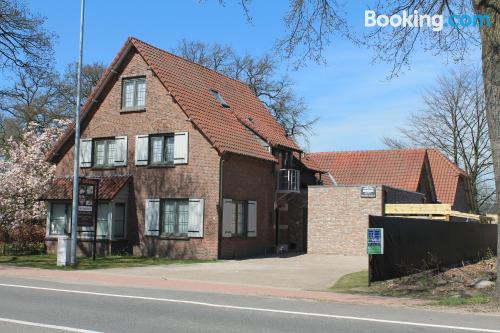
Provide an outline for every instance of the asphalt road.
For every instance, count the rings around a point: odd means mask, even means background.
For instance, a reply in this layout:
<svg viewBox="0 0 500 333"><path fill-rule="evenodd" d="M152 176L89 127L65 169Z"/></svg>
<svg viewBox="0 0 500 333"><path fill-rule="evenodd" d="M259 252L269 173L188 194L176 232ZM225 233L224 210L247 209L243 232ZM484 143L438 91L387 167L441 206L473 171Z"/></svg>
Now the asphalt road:
<svg viewBox="0 0 500 333"><path fill-rule="evenodd" d="M441 312L416 309L357 305L299 300L237 296L194 292L115 287L45 282L25 279L0 277L0 332L80 332L84 333L99 332L239 332L436 332L500 332L500 316Z"/></svg>

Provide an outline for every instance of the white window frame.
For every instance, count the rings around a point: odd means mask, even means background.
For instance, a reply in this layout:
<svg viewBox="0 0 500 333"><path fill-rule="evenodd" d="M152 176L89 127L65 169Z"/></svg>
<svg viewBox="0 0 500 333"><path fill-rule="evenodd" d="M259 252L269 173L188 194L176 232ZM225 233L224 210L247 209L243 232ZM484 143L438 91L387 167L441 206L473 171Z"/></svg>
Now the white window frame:
<svg viewBox="0 0 500 333"><path fill-rule="evenodd" d="M127 215L128 204L124 202L105 201L103 200L98 203L98 205L108 205L107 234L104 238L101 234L96 235L98 240L121 240L127 238L127 233L128 213ZM69 234L71 229L71 202L67 201L55 201L48 201L48 212L47 217L46 238L52 238ZM65 232L61 234L56 234L52 233L52 208L54 204L66 204L65 227ZM123 236L115 236L114 233L115 216L117 216L115 210L117 205L124 205ZM80 226L77 233L78 239L87 240L93 238L93 227L84 227ZM97 221L97 227L99 231L99 221Z"/></svg>
<svg viewBox="0 0 500 333"><path fill-rule="evenodd" d="M99 226L100 222L99 220L100 210L102 210L103 209L98 206L107 205L108 212L107 213L107 220L106 224L107 224L105 229L106 231L106 235L102 236L104 235L97 233L96 238L100 240L103 239L107 240L111 238L110 234L111 232L112 224L113 218L112 220L113 215L112 213L113 205L111 202L107 201L102 201L98 203L96 227L97 231L100 230Z"/></svg>
<svg viewBox="0 0 500 333"><path fill-rule="evenodd" d="M160 235L166 237L188 237L189 229L189 199L181 198L175 198L173 199L164 199L160 200ZM165 206L167 202L174 203L174 232L165 232ZM187 208L187 219L186 232L182 233L178 231L180 226L179 215L179 203L185 204Z"/></svg>
<svg viewBox="0 0 500 333"><path fill-rule="evenodd" d="M188 164L189 154L189 132L183 131L185 132L173 132L136 135L135 148L135 165L140 166L170 166ZM154 161L153 149L154 147L154 141L160 139L161 141L161 161Z"/></svg>
<svg viewBox="0 0 500 333"><path fill-rule="evenodd" d="M144 76L137 77L122 78L122 92L121 105L121 109L126 111L135 110L141 110L145 109L146 105L147 88L146 77ZM128 84L133 84L133 91L132 106L126 106L126 88ZM139 98L138 99L139 93L138 88L141 83L144 83L144 104L138 104Z"/></svg>
<svg viewBox="0 0 500 333"><path fill-rule="evenodd" d="M188 198L182 197L180 198L149 198L145 200L144 221L144 236L170 238L204 238L204 215L205 199L201 198ZM165 208L167 202L174 202L174 230L167 232L165 225ZM185 203L187 210L185 215L187 223L185 232L179 232L179 202Z"/></svg>
<svg viewBox="0 0 500 333"><path fill-rule="evenodd" d="M173 132L168 134L157 134L149 135L148 154L148 164L153 166L158 165L174 165L175 161L174 162L175 146L175 136ZM153 142L155 138L159 138L162 140L161 151L161 161L153 161L154 156L153 155ZM168 142L169 139L173 140L171 147L172 151L169 151L169 147ZM171 160L166 158L171 154Z"/></svg>
<svg viewBox="0 0 500 333"><path fill-rule="evenodd" d="M238 200L227 198L223 198L223 204L221 236L224 238L244 238L257 237L257 201L251 200ZM238 211L238 204L242 204L244 212L243 213L243 230L238 230L237 218L242 215Z"/></svg>
<svg viewBox="0 0 500 333"><path fill-rule="evenodd" d="M233 200L232 225L233 229L232 233L232 237L244 237L247 235L248 225L248 201L244 200ZM239 226L238 219L241 216L243 217L242 230L239 230ZM240 205L243 210L243 215L241 213L238 208Z"/></svg>
<svg viewBox="0 0 500 333"><path fill-rule="evenodd" d="M92 166L95 168L109 168L115 166L115 159L117 147L117 142L115 138L105 138L103 139L93 139L92 146ZM97 164L97 145L100 143L104 143L104 164ZM109 147L112 143L114 146L114 153L111 157L110 154Z"/></svg>
<svg viewBox="0 0 500 333"><path fill-rule="evenodd" d="M61 236L69 234L70 229L69 229L71 220L72 219L67 217L71 216L71 202L65 201L53 201L48 203L47 225L46 232L46 236L49 237L54 237ZM54 204L64 204L65 206L65 225L64 232L60 234L56 234L52 233L52 209Z"/></svg>

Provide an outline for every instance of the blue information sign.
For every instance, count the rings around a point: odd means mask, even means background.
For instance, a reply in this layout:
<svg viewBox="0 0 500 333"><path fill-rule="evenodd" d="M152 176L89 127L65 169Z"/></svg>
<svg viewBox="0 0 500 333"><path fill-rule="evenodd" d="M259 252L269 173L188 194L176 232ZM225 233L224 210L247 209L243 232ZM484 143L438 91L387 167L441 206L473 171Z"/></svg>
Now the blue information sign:
<svg viewBox="0 0 500 333"><path fill-rule="evenodd" d="M383 254L384 252L384 237L383 228L368 228L367 241L367 254L371 255L376 254Z"/></svg>

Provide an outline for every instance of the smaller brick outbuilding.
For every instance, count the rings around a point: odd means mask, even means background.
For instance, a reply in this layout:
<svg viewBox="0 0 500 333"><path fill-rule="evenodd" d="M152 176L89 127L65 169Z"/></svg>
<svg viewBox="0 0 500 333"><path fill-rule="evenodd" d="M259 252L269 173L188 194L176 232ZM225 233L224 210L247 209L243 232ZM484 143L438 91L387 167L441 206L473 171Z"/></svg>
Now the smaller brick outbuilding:
<svg viewBox="0 0 500 333"><path fill-rule="evenodd" d="M397 149L337 152L324 152L308 154L309 158L315 162L321 168L328 171L328 176L324 175L323 180L325 185L350 185L381 184L412 192L418 192L424 194L426 203L438 203L451 204L453 210L464 212L475 212L477 208L472 198L470 178L465 171L461 169L438 150L430 148L415 148L413 149Z"/></svg>

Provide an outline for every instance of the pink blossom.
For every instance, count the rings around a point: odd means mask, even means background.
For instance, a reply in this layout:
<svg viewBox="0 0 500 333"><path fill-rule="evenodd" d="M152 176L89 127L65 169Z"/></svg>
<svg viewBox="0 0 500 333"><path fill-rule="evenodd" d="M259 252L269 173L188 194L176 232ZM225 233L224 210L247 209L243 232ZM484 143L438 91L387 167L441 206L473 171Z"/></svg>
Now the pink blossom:
<svg viewBox="0 0 500 333"><path fill-rule="evenodd" d="M54 177L55 166L45 160L45 156L67 126L69 122L58 122L51 126L40 131L35 124L30 124L23 135L21 140L17 141L10 138L7 143L7 148L0 153L0 172L0 227L9 229L13 227L33 220L42 219L46 216L46 205L40 201L40 197L48 188Z"/></svg>

